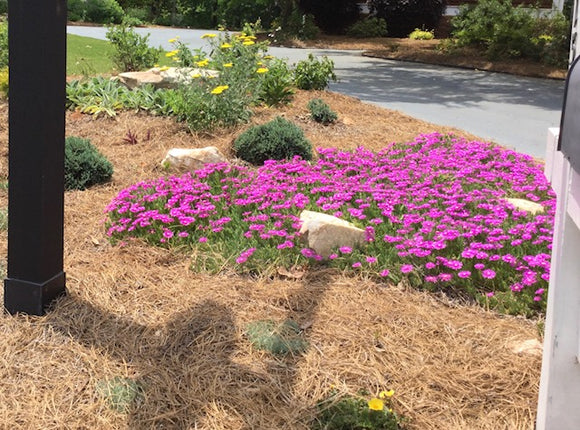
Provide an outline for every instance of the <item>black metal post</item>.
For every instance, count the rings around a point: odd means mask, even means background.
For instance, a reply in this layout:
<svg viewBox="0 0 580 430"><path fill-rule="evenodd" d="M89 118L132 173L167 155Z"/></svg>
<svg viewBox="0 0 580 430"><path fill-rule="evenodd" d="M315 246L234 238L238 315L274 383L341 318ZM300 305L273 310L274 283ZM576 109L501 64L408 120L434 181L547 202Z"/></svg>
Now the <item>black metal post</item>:
<svg viewBox="0 0 580 430"><path fill-rule="evenodd" d="M9 32L9 195L8 218L8 275L4 287L4 306L11 313L25 313L33 315L42 315L52 300L65 292L65 276L63 269L64 156L65 122L66 41L67 0L12 0L8 2Z"/></svg>

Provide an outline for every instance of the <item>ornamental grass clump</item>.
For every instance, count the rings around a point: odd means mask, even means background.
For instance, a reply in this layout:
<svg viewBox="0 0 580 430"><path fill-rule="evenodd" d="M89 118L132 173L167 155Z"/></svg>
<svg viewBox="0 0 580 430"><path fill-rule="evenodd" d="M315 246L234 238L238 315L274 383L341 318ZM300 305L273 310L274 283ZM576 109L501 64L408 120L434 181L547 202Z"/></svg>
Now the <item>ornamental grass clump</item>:
<svg viewBox="0 0 580 430"><path fill-rule="evenodd" d="M389 145L377 153L360 148L351 152L320 148L318 160L310 162L300 157L280 161L268 160L259 169L215 163L190 174L141 182L122 191L107 207L107 234L115 241L139 238L156 245L193 248L193 268L217 272L231 266L243 273L263 273L277 267L305 269L323 265L393 283L404 281L417 288L444 292L453 297L478 301L491 308L513 314L534 315L544 311L550 270L555 197L539 165L531 157L487 143L434 134L418 136L413 142ZM327 213L347 220L366 231L366 243L358 248L339 247L326 261L300 241L300 214L304 209ZM505 198L527 199L542 205L545 211L534 215L514 207Z"/></svg>
<svg viewBox="0 0 580 430"><path fill-rule="evenodd" d="M261 165L267 160L288 160L298 156L309 161L312 157L312 149L311 144L306 138L302 130L295 124L281 117L276 117L275 119L265 124L252 127L247 130L236 139L233 146L236 156L243 160L255 165Z"/></svg>

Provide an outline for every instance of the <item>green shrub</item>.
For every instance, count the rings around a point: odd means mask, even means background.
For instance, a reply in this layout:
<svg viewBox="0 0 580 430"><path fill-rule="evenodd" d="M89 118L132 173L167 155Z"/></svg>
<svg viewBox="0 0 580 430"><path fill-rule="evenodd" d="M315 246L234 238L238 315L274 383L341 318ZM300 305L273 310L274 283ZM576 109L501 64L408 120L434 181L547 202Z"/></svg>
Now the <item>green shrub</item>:
<svg viewBox="0 0 580 430"><path fill-rule="evenodd" d="M9 62L8 39L8 23L0 18L0 68L7 67Z"/></svg>
<svg viewBox="0 0 580 430"><path fill-rule="evenodd" d="M87 21L86 14L86 2L83 0L67 0L67 9L68 13L67 16L68 20L73 22L80 21Z"/></svg>
<svg viewBox="0 0 580 430"><path fill-rule="evenodd" d="M379 37L383 37L387 36L387 24L385 20L381 18L374 17L370 17L358 21L354 24L348 28L346 34L351 37L364 38Z"/></svg>
<svg viewBox="0 0 580 430"><path fill-rule="evenodd" d="M107 403L111 409L121 413L128 412L130 408L135 406L135 403L140 401L144 398L143 388L140 384L132 379L118 376L111 379L103 380L98 381L95 388L97 392Z"/></svg>
<svg viewBox="0 0 580 430"><path fill-rule="evenodd" d="M105 24L117 24L121 23L124 16L124 12L123 10L116 0L86 0L85 5L85 17L89 22Z"/></svg>
<svg viewBox="0 0 580 430"><path fill-rule="evenodd" d="M7 14L8 8L8 0L0 0L0 15Z"/></svg>
<svg viewBox="0 0 580 430"><path fill-rule="evenodd" d="M281 104L286 104L290 102L295 92L293 88L293 78L292 73L286 61L274 58L267 63L268 72L264 75L264 79L261 87L260 100L268 106L273 106Z"/></svg>
<svg viewBox="0 0 580 430"><path fill-rule="evenodd" d="M9 71L8 67L2 67L4 68L0 68L0 96L2 96L7 97L9 92Z"/></svg>
<svg viewBox="0 0 580 430"><path fill-rule="evenodd" d="M569 41L569 21L560 13L555 13L549 18L541 17L539 13L525 9L521 6L514 7L510 0L481 0L475 5L463 7L458 15L452 20L453 34L459 46L474 46L483 49L489 59L523 57L553 65L565 66L567 62Z"/></svg>
<svg viewBox="0 0 580 430"><path fill-rule="evenodd" d="M237 156L243 160L256 165L261 165L267 160L274 160L291 159L295 156L299 156L307 160L312 159L312 148L311 144L305 137L303 132L297 125L280 117L278 117L268 123L252 127L247 130L238 137L234 143L234 150Z"/></svg>
<svg viewBox="0 0 580 430"><path fill-rule="evenodd" d="M310 90L322 90L326 88L331 80L336 81L336 76L334 72L334 63L332 60L325 56L320 59L316 58L313 54L309 54L307 59L298 62L294 71L294 80L295 84L299 89Z"/></svg>
<svg viewBox="0 0 580 430"><path fill-rule="evenodd" d="M317 122L321 123L325 125L335 122L337 120L337 116L336 112L332 111L328 104L327 104L321 99L317 98L309 101L308 106L310 113L312 119Z"/></svg>
<svg viewBox="0 0 580 430"><path fill-rule="evenodd" d="M112 59L116 66L124 72L141 70L153 67L162 52L161 48L153 48L148 45L149 34L142 36L136 33L133 28L127 26L121 23L121 25L109 27L105 37L113 44L115 50Z"/></svg>
<svg viewBox="0 0 580 430"><path fill-rule="evenodd" d="M72 136L65 139L65 190L83 190L90 186L107 182L111 179L113 172L113 165L91 144L90 140Z"/></svg>
<svg viewBox="0 0 580 430"><path fill-rule="evenodd" d="M386 20L390 36L405 38L416 28L436 28L442 16L445 9L445 0L370 0L369 5L371 10L378 17Z"/></svg>
<svg viewBox="0 0 580 430"><path fill-rule="evenodd" d="M144 7L130 7L125 9L125 20L131 19L142 24L135 24L140 25L146 23L150 21L150 12L148 8Z"/></svg>
<svg viewBox="0 0 580 430"><path fill-rule="evenodd" d="M414 30L414 31L409 34L409 38L413 40L432 40L434 37L434 31L429 31L417 29Z"/></svg>

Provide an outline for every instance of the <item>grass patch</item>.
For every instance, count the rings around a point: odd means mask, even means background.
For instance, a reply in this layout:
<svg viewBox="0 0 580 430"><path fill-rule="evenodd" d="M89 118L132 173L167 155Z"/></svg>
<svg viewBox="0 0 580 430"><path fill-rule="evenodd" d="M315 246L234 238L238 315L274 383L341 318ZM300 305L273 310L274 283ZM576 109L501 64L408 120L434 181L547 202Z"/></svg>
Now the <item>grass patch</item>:
<svg viewBox="0 0 580 430"><path fill-rule="evenodd" d="M67 36L67 75L76 75L87 76L119 73L114 64L111 58L114 52L114 47L109 41L69 34ZM173 62L162 53L159 58L158 64L162 66L166 65L169 66Z"/></svg>

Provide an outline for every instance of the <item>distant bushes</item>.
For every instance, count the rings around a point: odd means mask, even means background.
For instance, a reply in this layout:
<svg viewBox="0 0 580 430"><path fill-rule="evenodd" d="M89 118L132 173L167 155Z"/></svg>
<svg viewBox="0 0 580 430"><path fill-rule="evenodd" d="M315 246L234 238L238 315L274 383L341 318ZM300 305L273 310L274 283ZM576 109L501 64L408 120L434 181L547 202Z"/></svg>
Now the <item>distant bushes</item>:
<svg viewBox="0 0 580 430"><path fill-rule="evenodd" d="M514 7L510 0L480 0L477 4L463 7L459 15L452 20L453 34L459 46L474 46L484 50L488 58L492 59L509 58L528 58L555 66L566 66L568 59L570 24L563 14L556 12L549 17L542 16L538 11L526 9L520 6Z"/></svg>
<svg viewBox="0 0 580 430"><path fill-rule="evenodd" d="M377 17L385 19L390 36L395 37L406 38L415 28L424 28L431 29L436 28L442 16L445 9L445 0L370 0L370 9Z"/></svg>
<svg viewBox="0 0 580 430"><path fill-rule="evenodd" d="M122 22L124 16L124 12L122 8L116 0L68 0L68 19L71 21L82 21L106 24L118 24Z"/></svg>
<svg viewBox="0 0 580 430"><path fill-rule="evenodd" d="M383 37L387 36L387 25L386 21L382 18L374 17L370 17L362 20L358 21L347 29L346 34L351 37L365 38L378 37Z"/></svg>

